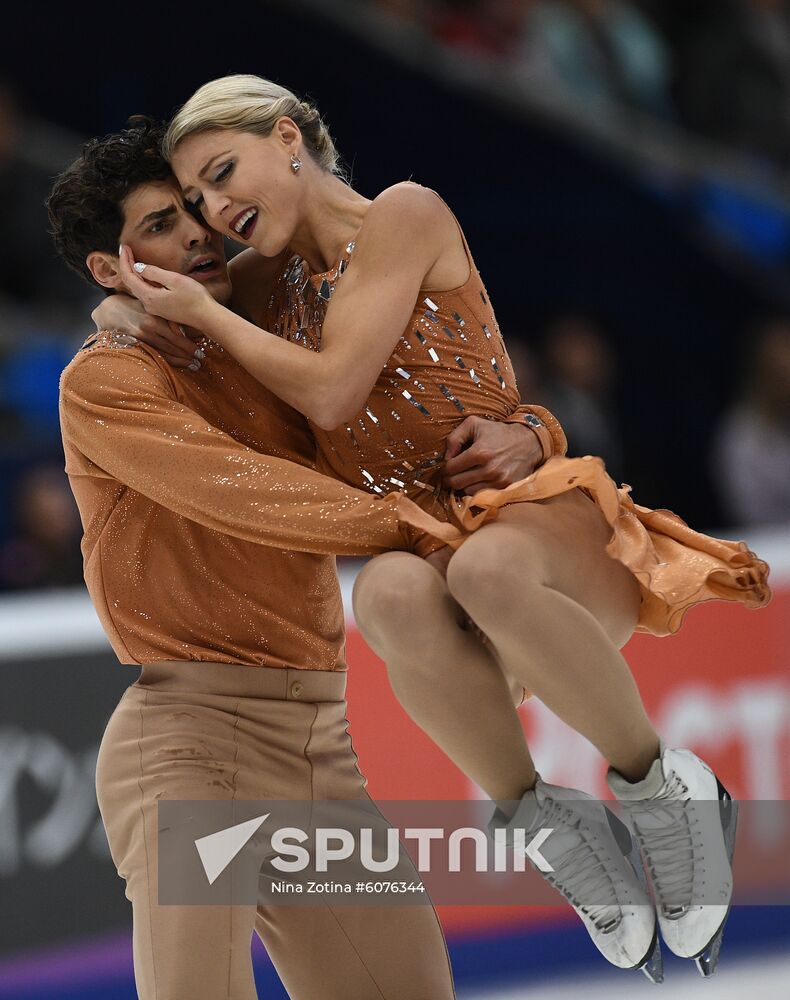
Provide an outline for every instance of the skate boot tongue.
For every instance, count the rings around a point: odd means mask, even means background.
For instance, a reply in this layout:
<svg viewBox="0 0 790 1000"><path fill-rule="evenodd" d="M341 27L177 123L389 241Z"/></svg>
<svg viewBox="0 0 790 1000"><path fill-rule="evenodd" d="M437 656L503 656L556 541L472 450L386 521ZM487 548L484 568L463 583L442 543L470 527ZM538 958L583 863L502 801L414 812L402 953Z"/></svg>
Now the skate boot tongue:
<svg viewBox="0 0 790 1000"><path fill-rule="evenodd" d="M612 792L622 801L637 801L651 798L660 793L665 781L661 758L659 757L653 763L644 778L634 782L629 781L613 768L609 768L607 775L607 781Z"/></svg>

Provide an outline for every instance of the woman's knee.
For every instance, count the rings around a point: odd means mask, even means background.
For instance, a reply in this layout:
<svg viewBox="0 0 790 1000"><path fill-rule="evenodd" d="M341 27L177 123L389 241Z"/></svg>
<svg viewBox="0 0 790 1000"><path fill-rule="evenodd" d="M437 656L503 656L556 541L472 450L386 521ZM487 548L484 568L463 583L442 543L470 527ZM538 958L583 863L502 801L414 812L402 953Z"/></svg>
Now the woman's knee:
<svg viewBox="0 0 790 1000"><path fill-rule="evenodd" d="M372 560L360 571L354 585L352 599L355 621L365 637L371 634L382 638L388 635L404 636L404 629L412 630L437 612L439 603L446 599L447 589L439 573L421 558L407 553L387 553Z"/></svg>
<svg viewBox="0 0 790 1000"><path fill-rule="evenodd" d="M631 637L638 622L641 603L641 590L635 576L622 564L610 557L597 537L578 536L572 541L547 531L543 538L537 538L526 525L493 524L472 535L453 555L447 567L447 587L452 596L474 619L491 624L511 615L524 616L537 608L541 588L545 587L558 592L578 603L593 615L619 650Z"/></svg>
<svg viewBox="0 0 790 1000"><path fill-rule="evenodd" d="M453 598L475 618L485 607L506 605L513 599L520 600L519 595L532 584L542 582L542 556L537 545L532 545L529 538L514 538L509 531L494 532L481 529L461 546L450 559L447 570L447 587Z"/></svg>

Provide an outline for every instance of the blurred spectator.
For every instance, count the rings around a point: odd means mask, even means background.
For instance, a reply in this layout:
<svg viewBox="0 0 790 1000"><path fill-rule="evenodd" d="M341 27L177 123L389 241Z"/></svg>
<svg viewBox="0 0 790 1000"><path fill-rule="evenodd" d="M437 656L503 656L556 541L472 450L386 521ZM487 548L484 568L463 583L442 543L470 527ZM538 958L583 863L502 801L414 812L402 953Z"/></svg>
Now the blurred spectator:
<svg viewBox="0 0 790 1000"><path fill-rule="evenodd" d="M597 113L617 114L623 108L670 120L680 119L691 131L790 167L790 0L376 0L377 7L417 26L443 42L467 53L514 66L525 87L561 94L576 105L593 106Z"/></svg>
<svg viewBox="0 0 790 1000"><path fill-rule="evenodd" d="M785 166L790 166L790 21L786 0L695 0L693 19L684 25L679 21L674 25L677 53L677 74L676 97L682 119L689 128L713 139L733 145L748 152L776 160Z"/></svg>
<svg viewBox="0 0 790 1000"><path fill-rule="evenodd" d="M749 343L751 355L746 365L744 382L738 399L723 415L714 439L711 455L711 475L721 493L722 505L732 524L745 526L790 524L790 317L766 323Z"/></svg>
<svg viewBox="0 0 790 1000"><path fill-rule="evenodd" d="M610 475L618 482L623 473L623 449L612 397L616 373L616 364L612 351L595 325L583 316L566 316L555 321L545 332L543 354L546 367L546 384L538 401L547 406L562 424L569 442L568 455L590 454L602 457Z"/></svg>
<svg viewBox="0 0 790 1000"><path fill-rule="evenodd" d="M380 9L405 20L416 22L422 22L429 21L434 9L437 5L436 0L376 0L376 6Z"/></svg>
<svg viewBox="0 0 790 1000"><path fill-rule="evenodd" d="M25 471L15 484L11 502L10 530L6 539L0 546L0 590L10 590L73 585L82 582L82 562L80 550L81 527L78 511L61 466L53 462L32 466Z"/></svg>
<svg viewBox="0 0 790 1000"><path fill-rule="evenodd" d="M506 59L515 58L519 50L519 40L523 36L528 16L537 0L448 0L436 17L435 34L441 41L477 55Z"/></svg>
<svg viewBox="0 0 790 1000"><path fill-rule="evenodd" d="M544 405L543 400L544 390L542 384L542 375L540 359L524 339L520 338L509 337L506 341L506 348L516 380L522 402L527 403L533 402Z"/></svg>
<svg viewBox="0 0 790 1000"><path fill-rule="evenodd" d="M583 105L594 105L598 111L615 111L619 108L627 108L664 117L672 117L669 92L670 57L662 38L649 20L631 4L622 0L543 0L531 10L521 52L521 58L527 78L536 84L543 75L544 81Z"/></svg>

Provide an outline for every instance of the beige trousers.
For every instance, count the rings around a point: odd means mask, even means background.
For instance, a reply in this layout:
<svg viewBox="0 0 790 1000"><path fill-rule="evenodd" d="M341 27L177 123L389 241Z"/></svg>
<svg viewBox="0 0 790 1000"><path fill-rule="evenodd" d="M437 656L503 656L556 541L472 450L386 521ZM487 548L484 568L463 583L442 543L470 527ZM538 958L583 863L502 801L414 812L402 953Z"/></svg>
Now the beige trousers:
<svg viewBox="0 0 790 1000"><path fill-rule="evenodd" d="M140 1000L256 1000L250 948L253 929L259 935L290 997L299 1000L449 1000L455 996L445 940L433 905L353 906L320 901L314 905L159 905L157 899L157 801L161 799L369 799L347 729L344 673L182 661L143 666L140 678L125 691L108 724L100 746L96 776L97 797L112 856L132 906L135 980Z"/></svg>

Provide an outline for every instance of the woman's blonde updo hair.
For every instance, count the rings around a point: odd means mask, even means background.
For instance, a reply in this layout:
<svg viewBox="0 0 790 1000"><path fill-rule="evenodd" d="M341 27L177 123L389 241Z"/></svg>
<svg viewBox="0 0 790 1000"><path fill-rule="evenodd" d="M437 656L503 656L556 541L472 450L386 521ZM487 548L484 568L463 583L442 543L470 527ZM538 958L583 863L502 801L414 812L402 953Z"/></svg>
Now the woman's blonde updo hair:
<svg viewBox="0 0 790 1000"><path fill-rule="evenodd" d="M188 136L220 129L236 130L262 136L269 136L278 119L284 116L291 118L301 131L305 148L321 168L340 177L344 176L335 145L317 109L308 103L300 101L292 92L272 82L254 75L237 74L213 80L200 87L175 115L168 128L161 148L166 159L170 160L177 145Z"/></svg>

